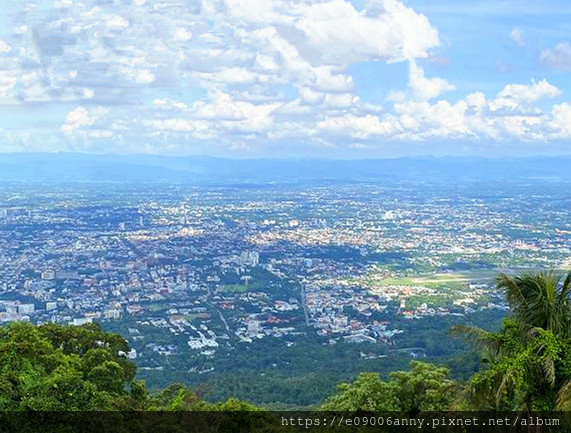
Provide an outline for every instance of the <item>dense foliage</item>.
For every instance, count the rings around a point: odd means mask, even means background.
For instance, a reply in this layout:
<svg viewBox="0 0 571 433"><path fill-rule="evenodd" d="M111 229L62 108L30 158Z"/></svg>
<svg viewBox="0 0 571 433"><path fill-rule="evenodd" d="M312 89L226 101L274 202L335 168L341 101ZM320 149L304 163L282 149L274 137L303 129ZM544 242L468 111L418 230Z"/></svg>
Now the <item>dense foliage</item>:
<svg viewBox="0 0 571 433"><path fill-rule="evenodd" d="M13 323L0 329L0 410L36 410L55 411L96 410L254 410L252 406L234 399L221 403L213 404L202 401L194 392L181 385L174 385L155 395L150 395L144 383L135 380L136 366L124 356L128 349L127 343L120 335L103 332L98 325L92 324L76 327L51 324L36 326L25 323Z"/></svg>
<svg viewBox="0 0 571 433"><path fill-rule="evenodd" d="M417 361L412 361L410 371L399 371L391 373L389 381L384 382L379 374L371 373L361 373L356 381L350 384L346 383L339 385L339 393L330 398L323 406L323 410L364 411L404 411L412 413L417 413L421 411L436 411L449 409L461 385L450 379L448 369Z"/></svg>
<svg viewBox="0 0 571 433"><path fill-rule="evenodd" d="M133 382L135 367L121 354L128 350L126 342L121 336L102 332L98 326L67 327L51 324L36 327L29 324L14 323L0 329L0 410L92 410L118 408L131 398L131 390L135 393L139 386ZM129 391L127 385L133 385Z"/></svg>

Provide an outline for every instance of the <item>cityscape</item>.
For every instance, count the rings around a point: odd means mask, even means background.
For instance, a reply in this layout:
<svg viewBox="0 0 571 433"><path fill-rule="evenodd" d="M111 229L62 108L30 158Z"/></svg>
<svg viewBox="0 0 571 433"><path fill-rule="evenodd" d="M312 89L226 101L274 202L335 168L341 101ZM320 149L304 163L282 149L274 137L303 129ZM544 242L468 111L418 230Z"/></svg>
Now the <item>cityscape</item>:
<svg viewBox="0 0 571 433"><path fill-rule="evenodd" d="M0 322L27 321L37 324L49 322L75 326L96 322L108 330L121 333L131 345L126 356L137 364L140 376L156 387L173 379L197 386L230 374L235 381L253 375L262 380L266 374L287 377L299 373L297 362L319 377L320 367L307 366L308 359L331 356L332 350L350 354L346 364L338 366L341 377L373 363L382 370L411 359L436 359L446 363L466 349L460 342L437 341L451 323L483 323L490 328L498 324L507 311L504 297L493 288L496 272L534 269L569 269L571 265L571 223L566 181L548 179L531 182L520 180L497 182L396 180L389 182L259 184L218 186L179 184L134 185L107 183L54 184L4 183L0 191ZM254 396L230 385L225 392L256 400ZM245 356L248 362L231 362L236 356ZM317 397L307 396L308 405Z"/></svg>
<svg viewBox="0 0 571 433"><path fill-rule="evenodd" d="M562 0L466 1L440 0L23 0L3 2L0 17L0 408L2 431L209 431L378 430L440 428L464 432L509 425L510 431L571 431L571 51L571 2Z"/></svg>

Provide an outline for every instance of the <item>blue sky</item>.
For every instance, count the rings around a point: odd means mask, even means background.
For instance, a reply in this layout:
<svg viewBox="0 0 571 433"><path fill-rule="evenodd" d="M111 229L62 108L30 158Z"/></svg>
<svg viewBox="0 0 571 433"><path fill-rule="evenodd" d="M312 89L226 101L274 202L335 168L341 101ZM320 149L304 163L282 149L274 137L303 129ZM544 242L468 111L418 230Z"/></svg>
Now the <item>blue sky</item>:
<svg viewBox="0 0 571 433"><path fill-rule="evenodd" d="M5 0L0 18L0 152L55 152L197 154L237 157L259 156L357 158L386 156L459 154L492 155L569 154L571 133L571 3L565 1L341 0Z"/></svg>

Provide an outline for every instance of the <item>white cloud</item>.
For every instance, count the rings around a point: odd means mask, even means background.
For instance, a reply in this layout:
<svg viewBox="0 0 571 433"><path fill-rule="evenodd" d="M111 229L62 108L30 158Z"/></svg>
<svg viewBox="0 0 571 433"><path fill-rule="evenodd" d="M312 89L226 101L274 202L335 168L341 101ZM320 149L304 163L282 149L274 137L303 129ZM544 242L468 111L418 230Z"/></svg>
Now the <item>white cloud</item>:
<svg viewBox="0 0 571 433"><path fill-rule="evenodd" d="M477 114L482 114L483 110L487 108L487 103L485 95L481 92L473 92L475 93L468 94L465 99L468 107L472 111Z"/></svg>
<svg viewBox="0 0 571 433"><path fill-rule="evenodd" d="M540 57L540 61L546 66L555 69L559 69L567 72L571 71L571 44L566 42L558 43L555 48L551 49L545 49L541 52Z"/></svg>
<svg viewBox="0 0 571 433"><path fill-rule="evenodd" d="M180 111L184 111L188 110L188 106L187 105L183 103L178 101L174 101L167 98L163 99L156 99L153 101L153 105L158 108L164 109L168 109Z"/></svg>
<svg viewBox="0 0 571 433"><path fill-rule="evenodd" d="M63 133L67 134L71 134L75 132L81 128L85 126L90 126L95 123L95 119L91 117L89 111L83 107L78 107L73 110L69 112L61 129Z"/></svg>
<svg viewBox="0 0 571 433"><path fill-rule="evenodd" d="M346 116L330 117L318 122L317 129L329 134L333 133L358 139L366 139L375 136L388 136L400 130L400 126L397 122L389 120L382 121L379 117L372 115L361 116L347 115Z"/></svg>
<svg viewBox="0 0 571 433"><path fill-rule="evenodd" d="M18 72L14 70L0 70L0 98L11 98L15 97L14 89L19 79Z"/></svg>
<svg viewBox="0 0 571 433"><path fill-rule="evenodd" d="M461 101L453 105L446 101L440 100L434 104L424 101L407 101L395 104L394 111L399 115L398 119L404 127L404 136L410 137L412 134L418 138L441 137L471 136L471 132L466 122L466 116L467 106L466 102Z"/></svg>
<svg viewBox="0 0 571 433"><path fill-rule="evenodd" d="M268 132L274 123L272 113L282 104L278 103L253 103L234 99L232 96L219 90L215 90L209 94L207 98L195 102L192 106L188 106L182 102L165 99L158 99L153 102L154 107L159 110L155 119L145 123L149 131L156 130L171 133L191 133L196 137L203 139L209 139L226 134L231 134L243 132L255 133Z"/></svg>
<svg viewBox="0 0 571 433"><path fill-rule="evenodd" d="M410 66L409 81L409 88L413 96L422 100L429 100L441 95L442 93L453 90L455 87L442 78L426 78L423 69L417 65L415 60L411 59L409 62Z"/></svg>
<svg viewBox="0 0 571 433"><path fill-rule="evenodd" d="M407 99L402 93L400 98L394 98L393 110L402 128L394 138L406 139L449 138L482 139L491 139L495 140L514 139L526 141L537 140L550 140L571 137L571 129L567 126L571 116L570 106L566 103L555 105L550 112L545 112L533 104L544 98L555 98L561 95L561 90L544 80L534 81L529 85L515 84L506 85L493 99L488 100L482 92L473 92L453 105L444 99L433 103L427 101Z"/></svg>
<svg viewBox="0 0 571 433"><path fill-rule="evenodd" d="M113 30L121 30L126 28L129 26L129 22L124 18L120 16L114 15L110 15L105 18L105 23L108 29Z"/></svg>
<svg viewBox="0 0 571 433"><path fill-rule="evenodd" d="M204 137L210 131L208 122L189 119L177 118L168 118L170 119L153 120L145 121L144 123L151 131L174 132L189 132L196 133L196 137ZM213 138L215 135L211 135Z"/></svg>
<svg viewBox="0 0 571 433"><path fill-rule="evenodd" d="M538 81L532 81L531 85L512 84L505 86L503 90L499 92L494 100L490 101L489 107L493 111L504 110L515 111L525 109L529 109L531 104L545 97L550 98L554 98L561 95L561 90L550 84L545 79Z"/></svg>
<svg viewBox="0 0 571 433"><path fill-rule="evenodd" d="M237 84L252 83L261 78L263 76L242 67L232 67L221 69L215 72L209 73L198 72L193 74L196 78L206 81L211 81L228 84Z"/></svg>
<svg viewBox="0 0 571 433"><path fill-rule="evenodd" d="M370 0L366 2L366 8L360 13L346 0L332 0L323 2L301 4L298 9L298 18L295 24L295 29L301 32L300 39L301 52L306 52L310 61L335 64L381 59L395 61L427 56L429 49L439 44L438 32L429 22L427 18L397 0Z"/></svg>
<svg viewBox="0 0 571 433"><path fill-rule="evenodd" d="M106 139L110 138L114 135L112 131L108 129L106 125L108 124L107 117L109 113L109 109L98 106L90 109L80 106L70 111L67 115L60 131L65 135L73 137L79 137L85 139Z"/></svg>
<svg viewBox="0 0 571 433"><path fill-rule="evenodd" d="M351 93L343 93L341 94L326 94L324 101L327 105L333 108L347 108L351 107L358 106L360 99L359 97Z"/></svg>
<svg viewBox="0 0 571 433"><path fill-rule="evenodd" d="M314 69L315 75L316 73L315 83L312 87L316 90L324 92L346 92L352 90L353 86L353 82L352 77L338 72L334 72L332 68L328 66L321 66Z"/></svg>
<svg viewBox="0 0 571 433"><path fill-rule="evenodd" d="M13 50L12 49L4 40L0 39L0 54L10 53L9 52Z"/></svg>
<svg viewBox="0 0 571 433"><path fill-rule="evenodd" d="M571 105L568 103L563 103L554 106L551 112L551 118L549 122L548 121L548 126L553 129L553 135L558 138L571 138Z"/></svg>
<svg viewBox="0 0 571 433"><path fill-rule="evenodd" d="M524 33L521 29L516 27L515 29L514 27L510 33L510 37L513 42L518 46L521 47L525 47L527 44L525 38Z"/></svg>
<svg viewBox="0 0 571 433"><path fill-rule="evenodd" d="M192 111L193 117L204 119L233 120L242 120L247 118L247 112L251 110L253 106L252 104L240 102L236 103L230 96L220 91L216 91L210 96L209 101L199 101L195 103Z"/></svg>
<svg viewBox="0 0 571 433"><path fill-rule="evenodd" d="M152 83L155 80L156 76L151 71L147 70L139 70L135 75L135 80L137 83L146 84Z"/></svg>
<svg viewBox="0 0 571 433"><path fill-rule="evenodd" d="M193 33L188 30L184 28L181 27L177 28L173 31L173 36L176 41L185 42L186 42L192 39Z"/></svg>

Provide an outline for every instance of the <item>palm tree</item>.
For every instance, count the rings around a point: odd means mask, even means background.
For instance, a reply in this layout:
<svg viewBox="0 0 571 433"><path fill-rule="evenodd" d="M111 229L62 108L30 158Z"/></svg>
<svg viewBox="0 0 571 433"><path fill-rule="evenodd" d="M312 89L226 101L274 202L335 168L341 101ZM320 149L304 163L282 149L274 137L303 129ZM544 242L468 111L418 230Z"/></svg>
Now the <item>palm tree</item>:
<svg viewBox="0 0 571 433"><path fill-rule="evenodd" d="M569 294L571 287L571 272L567 274L565 281L561 275L548 271L549 272L525 273L515 277L504 274L498 276L496 282L497 288L505 291L507 301L512 312L512 316L522 328L522 332L527 332L535 327L550 331L563 336L569 336L571 332L571 314Z"/></svg>
<svg viewBox="0 0 571 433"><path fill-rule="evenodd" d="M489 332L478 328L465 326L456 326L451 330L454 334L463 336L481 352L483 362L489 365L488 369L480 372L471 380L470 395L477 405L495 409L538 410L567 409L571 408L571 318L570 292L571 288L571 272L566 277L552 272L527 273L516 276L501 274L496 278L496 287L504 292L511 312L499 332Z"/></svg>

